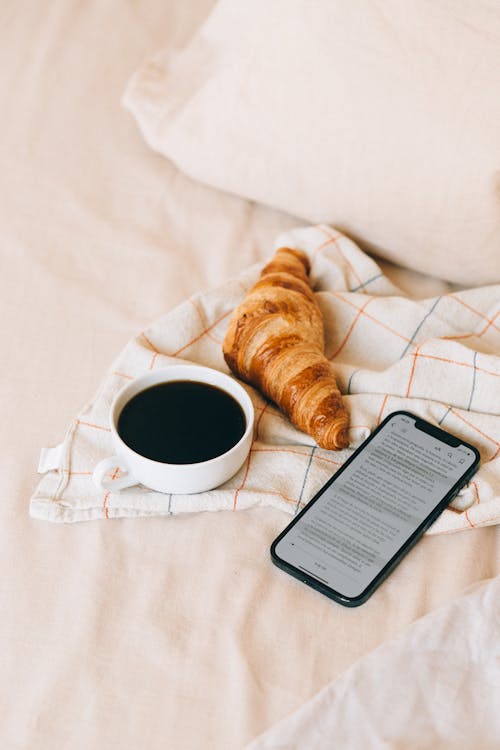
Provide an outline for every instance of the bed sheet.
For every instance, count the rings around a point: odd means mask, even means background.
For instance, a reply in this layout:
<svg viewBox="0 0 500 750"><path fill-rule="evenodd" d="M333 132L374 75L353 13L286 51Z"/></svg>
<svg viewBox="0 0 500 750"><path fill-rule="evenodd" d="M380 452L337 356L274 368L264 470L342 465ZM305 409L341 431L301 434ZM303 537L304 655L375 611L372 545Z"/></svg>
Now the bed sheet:
<svg viewBox="0 0 500 750"><path fill-rule="evenodd" d="M289 520L278 510L262 509L161 519L126 520L55 526L29 519L28 511L40 446L60 441L68 421L93 394L109 363L134 333L194 292L217 285L268 254L275 235L300 223L289 217L194 183L145 146L130 116L121 108L120 98L129 75L156 47L182 45L210 10L213 1L77 2L5 2L0 9L0 102L1 112L0 234L2 363L0 384L1 430L0 621L0 745L7 750L146 748L238 748L301 705L354 662L428 612L499 572L499 528L494 527L424 539L366 605L358 610L344 610L270 566L269 543ZM447 288L439 282L383 265L393 280L418 295L434 294Z"/></svg>

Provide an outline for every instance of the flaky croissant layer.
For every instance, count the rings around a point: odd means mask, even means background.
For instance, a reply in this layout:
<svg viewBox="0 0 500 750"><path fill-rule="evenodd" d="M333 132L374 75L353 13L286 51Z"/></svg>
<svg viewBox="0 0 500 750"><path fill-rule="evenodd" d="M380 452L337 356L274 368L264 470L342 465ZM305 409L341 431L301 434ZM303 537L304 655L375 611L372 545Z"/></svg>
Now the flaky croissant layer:
<svg viewBox="0 0 500 750"><path fill-rule="evenodd" d="M348 446L349 417L336 382L332 366L324 355L324 333L322 316L308 279L309 263L306 255L300 251L281 247L264 268L258 281L233 313L223 344L223 353L228 366L237 376L256 387L278 405L298 428L312 436L320 447L328 449L340 449Z"/></svg>

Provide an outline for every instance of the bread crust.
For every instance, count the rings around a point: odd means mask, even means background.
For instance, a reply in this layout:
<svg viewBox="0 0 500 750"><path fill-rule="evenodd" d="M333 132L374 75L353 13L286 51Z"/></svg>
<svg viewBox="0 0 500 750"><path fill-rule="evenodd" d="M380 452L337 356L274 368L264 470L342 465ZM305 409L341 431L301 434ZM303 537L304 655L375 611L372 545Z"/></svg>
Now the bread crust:
<svg viewBox="0 0 500 750"><path fill-rule="evenodd" d="M320 447L328 449L342 449L349 445L348 433L349 417L336 382L333 367L324 354L324 331L322 315L309 282L309 261L304 252L288 248L280 248L262 271L259 279L233 314L223 344L224 357L231 370L240 378L254 386L276 403L298 428L312 436Z"/></svg>

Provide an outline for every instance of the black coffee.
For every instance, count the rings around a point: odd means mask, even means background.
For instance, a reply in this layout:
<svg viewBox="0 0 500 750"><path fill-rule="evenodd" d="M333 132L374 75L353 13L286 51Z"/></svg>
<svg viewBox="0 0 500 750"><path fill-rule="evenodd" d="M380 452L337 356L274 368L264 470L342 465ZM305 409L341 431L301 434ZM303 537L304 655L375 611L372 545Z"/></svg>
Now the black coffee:
<svg viewBox="0 0 500 750"><path fill-rule="evenodd" d="M165 463L184 464L206 461L225 453L241 439L246 429L246 419L240 404L228 393L215 386L188 380L180 380L157 384L138 393L125 405L118 419L118 432L123 441L134 451L148 458Z"/></svg>

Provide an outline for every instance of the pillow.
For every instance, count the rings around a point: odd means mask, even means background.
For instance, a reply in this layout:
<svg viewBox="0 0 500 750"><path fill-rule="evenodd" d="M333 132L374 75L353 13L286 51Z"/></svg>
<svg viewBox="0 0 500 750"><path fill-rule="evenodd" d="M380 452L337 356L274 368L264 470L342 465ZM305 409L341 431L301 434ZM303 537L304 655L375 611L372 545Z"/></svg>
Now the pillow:
<svg viewBox="0 0 500 750"><path fill-rule="evenodd" d="M196 180L284 210L312 223L331 223L377 254L402 265L463 285L500 281L500 5L483 0L440 0L416 3L325 0L221 0L186 49L174 56L161 53L143 65L130 81L123 101L137 120L148 143Z"/></svg>

